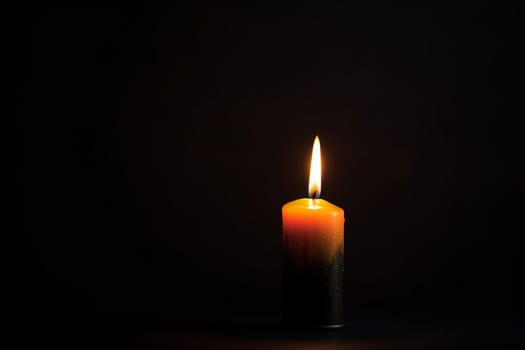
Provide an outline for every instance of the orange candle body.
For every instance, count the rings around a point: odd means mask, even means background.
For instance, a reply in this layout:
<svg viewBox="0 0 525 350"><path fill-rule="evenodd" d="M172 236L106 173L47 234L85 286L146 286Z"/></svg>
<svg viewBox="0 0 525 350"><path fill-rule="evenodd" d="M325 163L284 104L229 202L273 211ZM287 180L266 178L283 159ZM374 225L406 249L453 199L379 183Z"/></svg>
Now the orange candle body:
<svg viewBox="0 0 525 350"><path fill-rule="evenodd" d="M302 198L285 204L282 208L283 230L283 240L284 248L292 262L297 267L303 267L325 265L330 264L338 253L344 254L344 210L323 199L318 199Z"/></svg>
<svg viewBox="0 0 525 350"><path fill-rule="evenodd" d="M327 200L303 198L285 204L282 208L283 232L283 274L284 318L289 324L328 328L340 327L344 324L343 313L343 302L342 298L343 288L344 254L344 210L326 201Z"/></svg>

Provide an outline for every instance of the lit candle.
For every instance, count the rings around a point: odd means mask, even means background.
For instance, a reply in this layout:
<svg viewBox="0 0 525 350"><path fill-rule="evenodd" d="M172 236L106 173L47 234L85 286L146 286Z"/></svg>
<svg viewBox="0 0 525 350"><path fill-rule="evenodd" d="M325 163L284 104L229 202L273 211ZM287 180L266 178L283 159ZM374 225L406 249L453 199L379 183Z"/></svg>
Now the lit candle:
<svg viewBox="0 0 525 350"><path fill-rule="evenodd" d="M309 198L303 198L285 204L282 208L283 230L283 286L284 318L286 322L292 325L327 328L335 328L343 326L343 301L344 241L344 210L320 198L321 186L321 155L319 138L315 137L310 168L309 191Z"/></svg>

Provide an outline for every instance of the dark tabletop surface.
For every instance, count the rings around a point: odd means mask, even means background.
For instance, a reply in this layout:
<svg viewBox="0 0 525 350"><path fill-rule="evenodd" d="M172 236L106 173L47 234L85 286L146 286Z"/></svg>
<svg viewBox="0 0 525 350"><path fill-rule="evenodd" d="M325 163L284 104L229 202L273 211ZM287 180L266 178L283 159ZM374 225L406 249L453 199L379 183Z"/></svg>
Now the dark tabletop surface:
<svg viewBox="0 0 525 350"><path fill-rule="evenodd" d="M285 328L277 319L245 320L232 321L171 321L153 322L107 321L90 324L79 322L59 327L47 327L41 332L40 345L49 346L64 346L70 348L130 348L153 349L233 349L237 348L256 349L419 349L463 348L473 344L477 347L492 347L502 345L524 345L523 326L518 321L501 320L443 320L439 321L417 320L348 320L344 328L337 330L306 330Z"/></svg>

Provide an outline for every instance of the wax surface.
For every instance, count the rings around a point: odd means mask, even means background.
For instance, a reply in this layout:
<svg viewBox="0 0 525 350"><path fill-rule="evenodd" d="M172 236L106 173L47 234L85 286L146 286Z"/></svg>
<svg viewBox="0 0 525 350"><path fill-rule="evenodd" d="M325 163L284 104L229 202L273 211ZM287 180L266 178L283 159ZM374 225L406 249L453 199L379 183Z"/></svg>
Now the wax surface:
<svg viewBox="0 0 525 350"><path fill-rule="evenodd" d="M304 198L287 203L282 207L283 229L283 316L284 321L292 326L323 327L339 327L344 324L343 305L344 241L344 210L324 200Z"/></svg>
<svg viewBox="0 0 525 350"><path fill-rule="evenodd" d="M299 267L303 267L329 265L333 260L336 254L344 251L344 210L323 199L315 199L303 198L287 203L282 207L283 229L283 241L285 253L293 264Z"/></svg>

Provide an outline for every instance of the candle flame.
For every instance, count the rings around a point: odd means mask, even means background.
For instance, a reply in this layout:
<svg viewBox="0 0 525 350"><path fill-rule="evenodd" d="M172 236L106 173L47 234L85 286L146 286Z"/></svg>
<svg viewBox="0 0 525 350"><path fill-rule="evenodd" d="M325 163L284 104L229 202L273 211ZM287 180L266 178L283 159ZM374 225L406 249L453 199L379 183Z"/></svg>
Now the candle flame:
<svg viewBox="0 0 525 350"><path fill-rule="evenodd" d="M319 137L316 135L313 146L310 168L309 185L308 191L310 198L319 198L321 191L321 154Z"/></svg>

